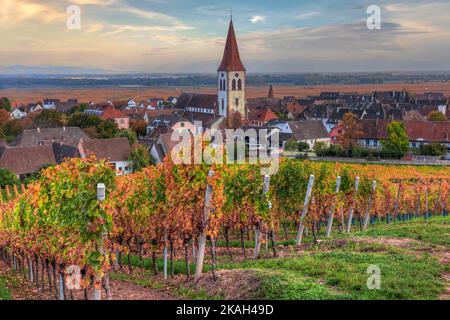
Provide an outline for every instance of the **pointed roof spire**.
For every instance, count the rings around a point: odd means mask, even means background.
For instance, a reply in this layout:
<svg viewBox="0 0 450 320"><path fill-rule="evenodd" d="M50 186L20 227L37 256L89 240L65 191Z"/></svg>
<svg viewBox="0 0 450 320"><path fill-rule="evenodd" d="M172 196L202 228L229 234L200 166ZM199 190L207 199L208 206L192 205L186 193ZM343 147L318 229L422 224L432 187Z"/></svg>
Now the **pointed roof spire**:
<svg viewBox="0 0 450 320"><path fill-rule="evenodd" d="M246 70L241 61L237 42L233 24L233 22L231 19L228 33L223 58L221 64L218 69L218 71L246 71Z"/></svg>
<svg viewBox="0 0 450 320"><path fill-rule="evenodd" d="M274 98L274 93L272 84L271 83L269 91L268 98Z"/></svg>

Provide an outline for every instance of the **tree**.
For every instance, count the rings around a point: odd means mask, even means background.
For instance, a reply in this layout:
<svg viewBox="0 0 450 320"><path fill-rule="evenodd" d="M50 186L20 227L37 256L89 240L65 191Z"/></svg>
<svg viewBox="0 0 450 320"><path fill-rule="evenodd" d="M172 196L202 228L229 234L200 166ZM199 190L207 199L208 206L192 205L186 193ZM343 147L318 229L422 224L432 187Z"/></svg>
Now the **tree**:
<svg viewBox="0 0 450 320"><path fill-rule="evenodd" d="M360 124L356 115L350 112L345 114L340 124L341 128L343 132L337 139L338 143L346 150L352 150L354 143L354 141L360 137L363 132Z"/></svg>
<svg viewBox="0 0 450 320"><path fill-rule="evenodd" d="M138 140L137 137L136 133L133 130L129 129L123 129L125 130L121 130L117 133L117 137L123 138L127 138L129 141L130 145L132 145L136 144Z"/></svg>
<svg viewBox="0 0 450 320"><path fill-rule="evenodd" d="M114 120L109 119L105 120L97 116L83 113L75 113L68 118L67 125L69 126L82 128L90 138L100 138L104 139L111 138L115 137L118 132L118 127Z"/></svg>
<svg viewBox="0 0 450 320"><path fill-rule="evenodd" d="M73 113L69 118L67 122L67 125L71 127L78 127L84 129L84 128L95 127L99 125L102 119L97 116L84 113Z"/></svg>
<svg viewBox="0 0 450 320"><path fill-rule="evenodd" d="M327 145L323 142L316 142L314 146L314 151L317 153L323 152L322 151L327 149Z"/></svg>
<svg viewBox="0 0 450 320"><path fill-rule="evenodd" d="M22 124L19 120L15 119L6 123L3 127L4 134L6 137L8 141L12 141L15 137L23 132L23 128Z"/></svg>
<svg viewBox="0 0 450 320"><path fill-rule="evenodd" d="M387 127L388 133L388 138L386 141L382 141L382 145L383 151L387 154L395 157L402 158L406 153L409 149L409 139L406 130L405 125L396 121L391 122Z"/></svg>
<svg viewBox="0 0 450 320"><path fill-rule="evenodd" d="M226 123L228 129L232 129L236 130L242 127L243 123L243 119L241 113L236 111L230 111L230 113L227 118Z"/></svg>
<svg viewBox="0 0 450 320"><path fill-rule="evenodd" d="M119 129L115 121L111 119L107 119L105 120L101 119L101 121L98 127L97 128L98 133L100 138L105 139L111 138L115 137Z"/></svg>
<svg viewBox="0 0 450 320"><path fill-rule="evenodd" d="M2 187L2 188L7 186L18 185L19 183L19 181L17 177L13 172L8 169L4 168L0 168L0 187Z"/></svg>
<svg viewBox="0 0 450 320"><path fill-rule="evenodd" d="M421 145L420 148L420 153L421 155L432 156L440 156L445 155L445 154L447 150L447 146L437 143L430 143L432 144Z"/></svg>
<svg viewBox="0 0 450 320"><path fill-rule="evenodd" d="M4 109L0 109L0 127L3 127L4 124L11 120L11 117L9 112Z"/></svg>
<svg viewBox="0 0 450 320"><path fill-rule="evenodd" d="M301 152L309 150L310 147L308 143L304 142L299 142L298 145L298 150Z"/></svg>
<svg viewBox="0 0 450 320"><path fill-rule="evenodd" d="M53 110L43 110L34 120L35 127L36 126L40 128L50 128L61 127L63 126L65 121L63 113Z"/></svg>
<svg viewBox="0 0 450 320"><path fill-rule="evenodd" d="M447 121L446 117L445 116L442 112L436 111L434 111L430 113L427 118L430 121L441 121L439 122Z"/></svg>
<svg viewBox="0 0 450 320"><path fill-rule="evenodd" d="M3 96L0 100L0 109L3 109L9 112L13 111L12 110L11 104L8 98L4 97Z"/></svg>
<svg viewBox="0 0 450 320"><path fill-rule="evenodd" d="M132 146L132 149L129 160L133 162L133 167L134 171L140 171L154 163L154 159L151 157L149 149L145 146L140 144L136 144Z"/></svg>
<svg viewBox="0 0 450 320"><path fill-rule="evenodd" d="M285 145L285 150L288 151L297 151L299 147L299 145L296 140L290 139L292 140L287 141Z"/></svg>
<svg viewBox="0 0 450 320"><path fill-rule="evenodd" d="M147 125L145 121L143 120L137 120L139 121L135 121L130 124L131 128L136 134L139 137L145 137L147 134Z"/></svg>

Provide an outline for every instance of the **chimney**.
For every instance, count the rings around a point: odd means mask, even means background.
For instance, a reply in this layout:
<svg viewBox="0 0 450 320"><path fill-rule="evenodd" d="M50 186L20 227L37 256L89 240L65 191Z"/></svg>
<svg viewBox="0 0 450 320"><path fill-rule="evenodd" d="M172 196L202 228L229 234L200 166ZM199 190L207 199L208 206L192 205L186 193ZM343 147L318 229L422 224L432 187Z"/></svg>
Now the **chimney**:
<svg viewBox="0 0 450 320"><path fill-rule="evenodd" d="M66 127L64 125L63 127L63 131L65 132L66 131Z"/></svg>
<svg viewBox="0 0 450 320"><path fill-rule="evenodd" d="M38 134L39 133L41 132L41 131L39 127L37 129Z"/></svg>

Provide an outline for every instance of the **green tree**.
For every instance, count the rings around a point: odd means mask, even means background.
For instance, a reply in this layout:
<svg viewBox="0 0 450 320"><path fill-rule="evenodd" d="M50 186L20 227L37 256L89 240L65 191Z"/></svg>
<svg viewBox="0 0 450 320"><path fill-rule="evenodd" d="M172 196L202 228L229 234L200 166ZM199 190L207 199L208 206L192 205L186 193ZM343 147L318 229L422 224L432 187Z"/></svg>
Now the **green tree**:
<svg viewBox="0 0 450 320"><path fill-rule="evenodd" d="M11 120L11 117L9 112L8 112L4 109L0 109L0 127L1 127L6 123Z"/></svg>
<svg viewBox="0 0 450 320"><path fill-rule="evenodd" d="M445 116L442 112L436 111L434 111L430 113L427 118L430 121L437 121L442 122L447 121L447 120Z"/></svg>
<svg viewBox="0 0 450 320"><path fill-rule="evenodd" d="M420 149L420 153L421 155L434 156L440 156L445 155L446 151L447 153L447 148L445 145L438 143L430 143L432 144L421 145Z"/></svg>
<svg viewBox="0 0 450 320"><path fill-rule="evenodd" d="M141 144L136 144L131 147L133 148L132 149L131 154L129 160L133 162L133 168L135 172L140 171L145 168L151 165L155 162L150 153L149 148Z"/></svg>
<svg viewBox="0 0 450 320"><path fill-rule="evenodd" d="M35 127L36 126L40 128L50 128L61 127L63 126L65 121L63 113L53 110L43 110L34 120Z"/></svg>
<svg viewBox="0 0 450 320"><path fill-rule="evenodd" d="M304 142L299 142L298 145L298 150L301 152L309 150L310 147L308 143Z"/></svg>
<svg viewBox="0 0 450 320"><path fill-rule="evenodd" d="M288 140L285 145L285 150L288 151L297 151L299 146L297 142L298 141L296 141L292 139L290 140Z"/></svg>
<svg viewBox="0 0 450 320"><path fill-rule="evenodd" d="M136 133L133 130L129 129L125 129L119 131L116 136L119 137L128 139L130 143L130 145L133 145L137 143L138 141Z"/></svg>
<svg viewBox="0 0 450 320"><path fill-rule="evenodd" d="M144 120L140 120L138 121L132 122L130 125L132 130L135 132L138 137L145 137L147 134L147 125L145 121Z"/></svg>
<svg viewBox="0 0 450 320"><path fill-rule="evenodd" d="M8 169L4 168L0 168L0 187L2 187L2 188L7 186L18 185L19 183L19 181L17 177L13 172Z"/></svg>
<svg viewBox="0 0 450 320"><path fill-rule="evenodd" d="M111 119L104 120L102 119L98 127L97 128L98 133L100 138L105 139L112 138L116 136L119 130L117 125L115 121Z"/></svg>
<svg viewBox="0 0 450 320"><path fill-rule="evenodd" d="M23 132L23 126L21 122L19 120L15 119L6 123L3 127L4 134L6 137L7 141L11 141L14 140L15 137Z"/></svg>
<svg viewBox="0 0 450 320"><path fill-rule="evenodd" d="M101 139L111 138L115 137L118 132L118 128L116 123L112 119L104 120L97 116L83 113L74 113L68 118L67 125L71 127L78 127L83 129L87 133L89 137L94 138L103 138Z"/></svg>
<svg viewBox="0 0 450 320"><path fill-rule="evenodd" d="M323 142L316 142L314 146L314 148L313 148L316 153L320 153L322 151L327 149L327 145Z"/></svg>
<svg viewBox="0 0 450 320"><path fill-rule="evenodd" d="M3 96L0 100L0 109L3 109L9 112L13 111L12 110L11 104L8 98L4 97Z"/></svg>
<svg viewBox="0 0 450 320"><path fill-rule="evenodd" d="M87 113L73 113L69 118L67 122L67 125L71 127L78 127L83 129L85 128L98 126L100 124L101 120L98 116L86 114Z"/></svg>
<svg viewBox="0 0 450 320"><path fill-rule="evenodd" d="M391 122L387 127L388 135L388 139L382 142L382 147L383 151L387 154L395 157L402 158L406 153L409 149L409 139L406 130L405 125L396 121Z"/></svg>

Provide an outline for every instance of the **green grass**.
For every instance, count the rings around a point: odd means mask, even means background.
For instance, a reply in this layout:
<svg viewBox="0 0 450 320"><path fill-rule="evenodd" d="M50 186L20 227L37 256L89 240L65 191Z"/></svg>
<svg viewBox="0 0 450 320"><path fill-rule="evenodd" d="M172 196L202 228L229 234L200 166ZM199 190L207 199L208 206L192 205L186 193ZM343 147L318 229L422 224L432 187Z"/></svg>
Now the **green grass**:
<svg viewBox="0 0 450 320"><path fill-rule="evenodd" d="M173 296L183 299L194 300L219 300L223 297L217 296L211 296L207 294L204 290L196 290L187 287L182 284L173 285L166 283L164 283L160 280L154 277L153 272L149 271L145 271L143 272L130 274L118 273L111 273L110 275L111 279L116 280L132 283L139 286L156 290L163 290L169 285Z"/></svg>
<svg viewBox="0 0 450 320"><path fill-rule="evenodd" d="M269 299L302 299L306 298L321 299L403 299L436 299L445 287L441 275L444 269L435 258L425 254L419 257L399 252L397 248L387 248L387 252L382 252L379 245L374 245L374 252L368 252L371 245L365 244L358 250L355 245L332 252L305 253L302 257L253 261L249 260L241 263L229 264L222 267L242 269L254 269L273 272L264 277L261 297ZM377 265L381 270L381 290L368 290L367 285L367 268L371 265ZM315 284L321 283L321 286L311 284L307 279L313 279Z"/></svg>
<svg viewBox="0 0 450 320"><path fill-rule="evenodd" d="M364 233L355 233L358 235L363 235L373 237L387 236L392 237L409 238L432 244L450 246L450 216L444 217L437 217L429 219L420 218L406 222L377 225L375 227L371 228Z"/></svg>
<svg viewBox="0 0 450 320"><path fill-rule="evenodd" d="M6 286L4 279L0 277L0 300L11 300L12 298L9 291Z"/></svg>
<svg viewBox="0 0 450 320"><path fill-rule="evenodd" d="M348 242L343 245L338 241L325 241L318 246L310 247L302 255L286 258L251 260L240 262L232 262L226 254L219 257L219 269L253 269L261 280L261 284L254 296L248 298L293 300L343 299L378 300L389 299L396 300L437 299L444 289L445 283L442 277L442 273L450 270L450 265L441 265L437 259L430 254L437 245L448 247L450 243L450 217L436 217L426 220L421 218L410 221L387 224L382 223L372 226L365 232L355 232L350 235L335 234L335 239L348 238ZM149 278L134 278L125 274L123 280L131 281L136 284L157 289L164 284L155 282L151 259L144 259L144 267ZM352 241L352 238L375 238L386 237L410 238L419 241L404 247L375 243ZM191 299L220 299L220 297L210 297L203 291L195 291L182 285L171 288L175 295ZM381 270L381 289L371 290L367 288L368 275L367 270L370 265L377 265ZM186 270L185 261L179 260L174 263L175 274L185 274ZM132 266L142 266L137 256L131 256ZM163 271L163 258L157 258L159 272ZM231 247L240 247L240 241L232 240ZM253 241L246 241L248 249L253 246ZM210 265L206 263L204 272L210 271ZM291 241L285 243L281 240L278 244L292 245ZM224 246L224 241L219 241L217 246ZM191 264L191 272L195 270L195 265ZM126 269L126 259L123 265Z"/></svg>

